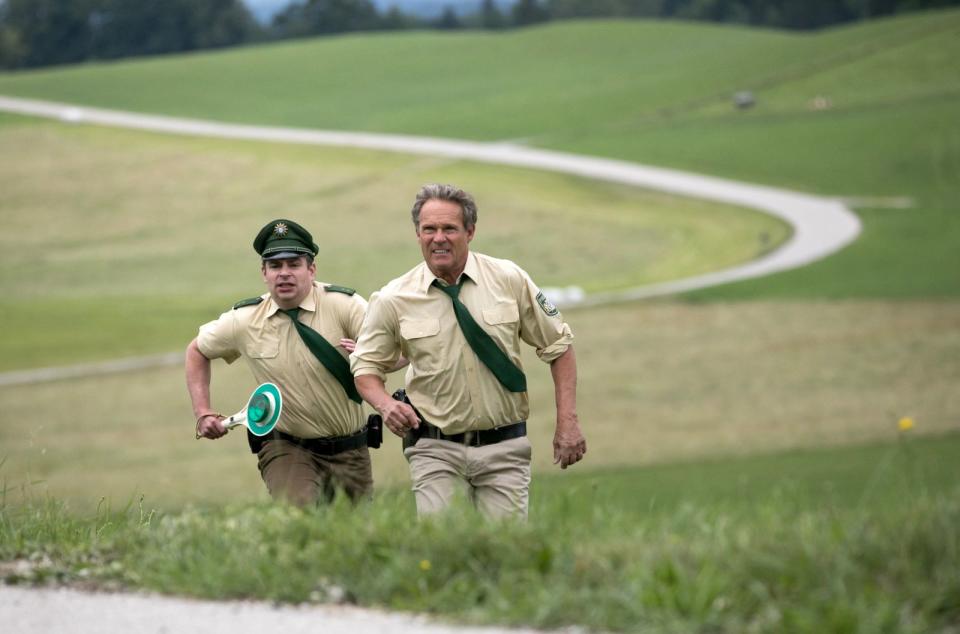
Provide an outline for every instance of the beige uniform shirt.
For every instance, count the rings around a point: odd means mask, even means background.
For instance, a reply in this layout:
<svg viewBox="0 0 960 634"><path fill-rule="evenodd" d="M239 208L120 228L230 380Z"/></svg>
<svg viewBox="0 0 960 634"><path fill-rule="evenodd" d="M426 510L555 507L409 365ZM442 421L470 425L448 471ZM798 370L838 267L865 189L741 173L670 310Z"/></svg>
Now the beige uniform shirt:
<svg viewBox="0 0 960 634"><path fill-rule="evenodd" d="M424 262L373 294L355 351L351 356L351 368L355 376L373 374L383 378L401 354L411 361L406 373L406 389L409 398L426 420L449 433L490 428L525 420L529 413L528 394L507 391L473 351L459 327L450 297L431 285L436 278ZM460 299L480 326L493 338L514 364L521 368L520 340L534 347L540 359L548 363L565 353L574 337L557 310L549 303L525 272L512 262L471 252L466 263Z"/></svg>
<svg viewBox="0 0 960 634"><path fill-rule="evenodd" d="M283 399L282 412L276 428L300 438L343 436L359 431L365 424L361 405L350 400L339 382L312 353L303 341L288 315L279 311L277 304L266 293L261 304L233 309L221 315L219 319L201 326L197 340L199 350L209 359L222 358L230 363L243 356L258 383L272 382L278 385ZM322 283L314 282L313 289L300 304L299 320L317 332L346 357L348 353L338 345L342 337L357 339L367 303L361 296L328 291Z"/></svg>

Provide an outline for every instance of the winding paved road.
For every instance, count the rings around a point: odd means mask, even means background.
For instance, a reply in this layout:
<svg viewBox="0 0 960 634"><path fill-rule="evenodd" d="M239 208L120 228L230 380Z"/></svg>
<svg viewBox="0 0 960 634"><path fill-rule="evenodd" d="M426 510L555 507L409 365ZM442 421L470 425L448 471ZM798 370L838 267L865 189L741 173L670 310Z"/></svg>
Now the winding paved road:
<svg viewBox="0 0 960 634"><path fill-rule="evenodd" d="M716 272L622 291L587 296L576 305L594 305L676 293L765 275L802 266L838 251L856 238L861 230L860 219L840 201L791 191L615 160L531 148L509 143L487 143L426 137L228 124L211 121L139 114L58 103L0 96L0 110L26 115L46 117L68 122L120 127L183 135L358 148L460 159L553 171L747 207L781 218L793 227L793 235L782 247L757 260Z"/></svg>
<svg viewBox="0 0 960 634"><path fill-rule="evenodd" d="M53 102L0 96L0 110L23 115L45 117L75 124L91 124L182 135L357 148L469 160L553 171L751 208L783 219L792 226L792 236L778 249L754 261L706 274L613 292L590 294L574 300L558 297L554 301L563 308L607 304L673 294L766 275L798 267L830 255L856 239L862 229L859 219L841 200L616 160L536 149L509 143L487 143L427 137L229 124L211 121L148 115ZM0 387L141 368L182 363L182 355L175 353L78 366L0 373Z"/></svg>

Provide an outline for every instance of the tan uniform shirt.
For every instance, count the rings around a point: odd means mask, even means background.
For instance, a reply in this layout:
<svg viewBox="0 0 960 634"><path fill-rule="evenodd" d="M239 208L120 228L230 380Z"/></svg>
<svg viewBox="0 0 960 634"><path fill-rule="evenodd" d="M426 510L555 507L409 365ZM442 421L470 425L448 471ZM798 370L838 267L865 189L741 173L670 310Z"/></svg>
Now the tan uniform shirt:
<svg viewBox="0 0 960 634"><path fill-rule="evenodd" d="M219 319L201 326L197 340L199 350L209 359L222 358L231 363L241 356L245 358L257 382L272 382L278 385L283 399L282 412L276 428L293 435L304 438L342 436L357 432L365 424L361 405L349 400L341 384L312 353L303 341L288 315L279 311L277 304L265 293L265 300L258 305L241 307L222 314ZM361 296L329 291L320 283L314 282L313 289L300 304L299 320L317 332L346 357L346 351L338 345L342 337L357 339L367 303Z"/></svg>
<svg viewBox="0 0 960 634"><path fill-rule="evenodd" d="M426 420L449 433L492 428L526 419L529 413L528 394L507 391L473 351L459 327L450 297L431 285L436 278L424 262L373 294L355 351L351 356L351 368L355 376L373 374L383 378L401 354L411 361L405 376L407 395ZM493 338L514 364L521 368L520 340L534 347L540 359L548 363L565 353L574 337L557 310L548 303L528 275L513 262L471 252L466 263L460 299L480 326Z"/></svg>

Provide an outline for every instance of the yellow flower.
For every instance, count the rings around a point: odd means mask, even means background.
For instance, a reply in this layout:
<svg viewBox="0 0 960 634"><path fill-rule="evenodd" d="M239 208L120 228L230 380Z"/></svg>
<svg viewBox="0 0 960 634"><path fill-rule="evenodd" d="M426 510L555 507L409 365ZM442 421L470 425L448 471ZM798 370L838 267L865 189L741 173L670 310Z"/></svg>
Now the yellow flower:
<svg viewBox="0 0 960 634"><path fill-rule="evenodd" d="M911 430L914 426L914 422L912 418L908 417L902 417L898 423L898 427L901 432L905 432Z"/></svg>
<svg viewBox="0 0 960 634"><path fill-rule="evenodd" d="M422 571L427 571L431 569L431 563L428 559L424 559L420 561L419 566Z"/></svg>

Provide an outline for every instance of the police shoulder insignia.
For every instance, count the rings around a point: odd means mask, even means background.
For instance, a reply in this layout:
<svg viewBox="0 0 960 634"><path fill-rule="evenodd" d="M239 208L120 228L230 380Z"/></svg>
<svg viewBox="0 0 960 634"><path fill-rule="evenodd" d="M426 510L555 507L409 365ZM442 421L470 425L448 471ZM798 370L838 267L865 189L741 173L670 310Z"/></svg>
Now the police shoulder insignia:
<svg viewBox="0 0 960 634"><path fill-rule="evenodd" d="M255 297L242 300L233 305L233 309L241 308L247 306L252 306L257 305L264 301L263 297Z"/></svg>
<svg viewBox="0 0 960 634"><path fill-rule="evenodd" d="M355 289L347 287L329 284L325 286L326 292L333 292L342 293L348 295L352 295L356 293Z"/></svg>
<svg viewBox="0 0 960 634"><path fill-rule="evenodd" d="M542 291L537 293L536 299L542 310L549 316L555 316L559 314L557 307L549 301Z"/></svg>

